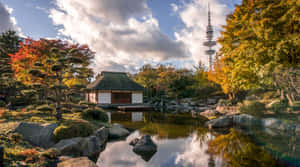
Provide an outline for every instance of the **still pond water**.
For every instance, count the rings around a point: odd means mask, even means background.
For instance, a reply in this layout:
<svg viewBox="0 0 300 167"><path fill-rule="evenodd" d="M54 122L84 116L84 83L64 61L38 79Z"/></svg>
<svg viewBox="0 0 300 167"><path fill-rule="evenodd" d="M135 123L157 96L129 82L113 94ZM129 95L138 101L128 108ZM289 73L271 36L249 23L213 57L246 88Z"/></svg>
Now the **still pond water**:
<svg viewBox="0 0 300 167"><path fill-rule="evenodd" d="M109 119L111 123L118 123L133 131L126 139L107 143L105 150L100 155L96 164L101 167L221 167L225 166L240 167L257 167L262 166L267 167L280 166L287 166L296 167L300 166L300 137L292 134L278 134L274 132L269 132L259 129L252 129L242 130L238 128L222 130L218 132L210 131L196 120L192 119L192 116L176 117L176 118L161 120L161 115L151 113L135 112L127 113L109 112ZM142 156L135 154L129 144L131 140L145 134L149 134L157 145L157 151L154 155ZM169 116L164 115L165 118ZM193 122L188 124L186 122Z"/></svg>

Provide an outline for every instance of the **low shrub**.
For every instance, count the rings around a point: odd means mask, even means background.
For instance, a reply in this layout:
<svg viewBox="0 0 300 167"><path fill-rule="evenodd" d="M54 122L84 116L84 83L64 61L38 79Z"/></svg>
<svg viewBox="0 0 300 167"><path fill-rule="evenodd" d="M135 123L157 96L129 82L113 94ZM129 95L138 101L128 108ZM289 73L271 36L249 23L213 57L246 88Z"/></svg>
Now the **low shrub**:
<svg viewBox="0 0 300 167"><path fill-rule="evenodd" d="M263 95L263 99L271 99L278 98L280 95L275 91L267 91L269 92L265 92Z"/></svg>
<svg viewBox="0 0 300 167"><path fill-rule="evenodd" d="M0 107L5 107L6 105L6 103L4 101L0 100Z"/></svg>
<svg viewBox="0 0 300 167"><path fill-rule="evenodd" d="M44 105L38 106L36 109L39 111L45 112L49 112L50 113L54 111L55 109L52 107L46 104Z"/></svg>
<svg viewBox="0 0 300 167"><path fill-rule="evenodd" d="M29 120L30 122L41 123L45 123L46 122L43 118L35 116L32 116Z"/></svg>
<svg viewBox="0 0 300 167"><path fill-rule="evenodd" d="M80 101L79 104L82 105L88 105L89 102L85 101Z"/></svg>
<svg viewBox="0 0 300 167"><path fill-rule="evenodd" d="M218 105L223 106L232 106L232 101L229 99L221 99L218 101Z"/></svg>
<svg viewBox="0 0 300 167"><path fill-rule="evenodd" d="M30 105L25 108L29 111L30 110L34 110L35 108L35 106L34 105Z"/></svg>
<svg viewBox="0 0 300 167"><path fill-rule="evenodd" d="M82 120L69 120L65 122L64 122L54 130L54 136L57 141L64 139L72 138L77 137L85 137L90 136L93 132L93 128L92 124L86 121Z"/></svg>
<svg viewBox="0 0 300 167"><path fill-rule="evenodd" d="M11 144L15 144L23 142L23 136L21 134L17 133L9 133L9 134L7 138L10 142Z"/></svg>
<svg viewBox="0 0 300 167"><path fill-rule="evenodd" d="M73 113L81 113L82 111L82 109L74 108L72 108L71 111Z"/></svg>
<svg viewBox="0 0 300 167"><path fill-rule="evenodd" d="M81 114L82 118L85 119L89 119L98 120L103 122L107 122L108 120L108 115L103 111L99 109L89 109L91 108L84 110Z"/></svg>
<svg viewBox="0 0 300 167"><path fill-rule="evenodd" d="M288 101L286 100L281 100L281 101L273 103L271 107L271 110L275 112L276 113L281 113L285 111L289 105L288 106Z"/></svg>
<svg viewBox="0 0 300 167"><path fill-rule="evenodd" d="M6 119L11 117L11 112L8 110L0 110L0 118L5 118Z"/></svg>
<svg viewBox="0 0 300 167"><path fill-rule="evenodd" d="M28 100L23 97L19 96L15 97L10 97L9 101L11 102L11 105L15 107L20 106L26 106L27 104L26 103Z"/></svg>
<svg viewBox="0 0 300 167"><path fill-rule="evenodd" d="M251 101L245 100L242 105L239 106L239 111L242 113L244 113L256 116L260 116L264 115L265 111L266 111L266 107L265 104L258 101Z"/></svg>
<svg viewBox="0 0 300 167"><path fill-rule="evenodd" d="M294 103L291 107L292 110L295 111L300 111L300 101L298 101L294 102Z"/></svg>
<svg viewBox="0 0 300 167"><path fill-rule="evenodd" d="M71 113L73 112L69 109L67 108L63 108L61 109L62 113Z"/></svg>
<svg viewBox="0 0 300 167"><path fill-rule="evenodd" d="M40 153L40 156L50 159L55 159L60 155L61 155L60 151L55 148L51 148L47 150Z"/></svg>
<svg viewBox="0 0 300 167"><path fill-rule="evenodd" d="M88 106L87 105L70 103L63 103L60 105L64 108L71 109L81 109L82 110L88 108Z"/></svg>
<svg viewBox="0 0 300 167"><path fill-rule="evenodd" d="M40 105L48 104L47 103L47 101L43 100L37 100L35 104Z"/></svg>

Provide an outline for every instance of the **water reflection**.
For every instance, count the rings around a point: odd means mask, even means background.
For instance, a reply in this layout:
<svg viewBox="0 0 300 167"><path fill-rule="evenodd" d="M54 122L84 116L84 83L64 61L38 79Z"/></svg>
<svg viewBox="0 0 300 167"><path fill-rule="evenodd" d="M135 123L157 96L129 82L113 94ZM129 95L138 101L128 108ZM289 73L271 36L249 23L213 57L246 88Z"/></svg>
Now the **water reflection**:
<svg viewBox="0 0 300 167"><path fill-rule="evenodd" d="M244 134L239 131L230 129L221 132L212 132L202 126L196 125L193 123L187 124L185 119L189 119L187 116L175 118L175 117L164 119L164 121L156 114L138 112L126 113L117 112L115 113L110 113L109 116L111 123L118 123L130 129L137 129L129 136L125 140L108 143L105 150L100 155L96 165L103 167L190 167L265 167L280 166L278 162L274 160L274 157L265 150L265 147L259 146L252 141L249 136ZM134 153L131 146L129 145L130 141L144 134L149 134L157 145L157 152L151 157L144 158ZM271 142L273 148L280 147L275 144L284 143L283 148L287 148L291 140L277 142ZM266 132L262 134L256 133L261 139L273 141L271 136L266 136ZM294 153L298 154L300 149L295 149L292 156L299 160L299 156ZM190 118L190 123L193 122L194 118ZM290 166L297 166L297 162ZM178 124L179 121L184 124ZM175 124L170 121L175 121ZM297 148L297 141L295 146ZM286 157L291 157L287 155Z"/></svg>
<svg viewBox="0 0 300 167"><path fill-rule="evenodd" d="M211 158L207 151L208 147L208 143L210 134L208 133L204 141L199 140L198 134L196 132L185 138L169 139L162 139L157 136L153 136L153 141L157 144L158 148L157 153L147 162L133 152L131 147L129 146L129 142L140 135L139 131L135 131L124 141L119 141L112 143L108 143L105 151L101 153L101 154L98 160L97 165L103 167L122 167L126 166L149 167L203 167L208 166L209 162ZM221 167L222 162L221 158L214 158L213 160L216 167Z"/></svg>
<svg viewBox="0 0 300 167"><path fill-rule="evenodd" d="M133 122L138 122L143 121L143 116L144 116L143 112L129 112L125 113L127 112L117 111L119 112L107 112L108 118L108 120L111 124L112 120L112 115L114 118L114 120L125 120ZM123 117L123 119L118 118L120 117Z"/></svg>
<svg viewBox="0 0 300 167"><path fill-rule="evenodd" d="M218 136L213 140L209 144L209 152L222 157L227 167L250 167L257 166L266 167L275 166L279 166L270 154L261 147L258 146L253 143L248 136L244 135L240 132L230 128L230 133L228 134Z"/></svg>

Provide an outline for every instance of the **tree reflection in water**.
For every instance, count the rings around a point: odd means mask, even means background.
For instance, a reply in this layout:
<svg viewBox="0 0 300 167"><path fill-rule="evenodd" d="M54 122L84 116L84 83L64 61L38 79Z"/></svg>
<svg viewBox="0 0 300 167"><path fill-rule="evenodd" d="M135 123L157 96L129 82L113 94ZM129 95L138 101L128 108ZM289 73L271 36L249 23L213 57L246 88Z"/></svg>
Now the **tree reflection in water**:
<svg viewBox="0 0 300 167"><path fill-rule="evenodd" d="M274 167L279 166L269 153L264 150L264 148L256 145L251 141L249 137L233 129L230 129L230 133L223 135L218 135L214 139L210 141L208 151L211 153L222 157L224 164L224 166L229 167Z"/></svg>

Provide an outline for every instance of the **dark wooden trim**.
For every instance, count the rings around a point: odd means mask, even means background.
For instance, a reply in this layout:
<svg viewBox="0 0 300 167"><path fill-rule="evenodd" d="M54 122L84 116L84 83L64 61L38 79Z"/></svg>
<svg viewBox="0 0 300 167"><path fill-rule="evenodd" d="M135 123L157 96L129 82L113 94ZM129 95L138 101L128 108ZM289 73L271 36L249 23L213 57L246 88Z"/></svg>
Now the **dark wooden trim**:
<svg viewBox="0 0 300 167"><path fill-rule="evenodd" d="M98 100L98 91L96 89L95 93L96 99L96 103L97 105L99 101Z"/></svg>

